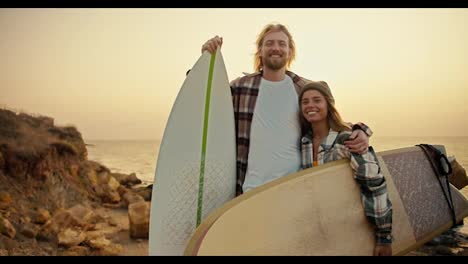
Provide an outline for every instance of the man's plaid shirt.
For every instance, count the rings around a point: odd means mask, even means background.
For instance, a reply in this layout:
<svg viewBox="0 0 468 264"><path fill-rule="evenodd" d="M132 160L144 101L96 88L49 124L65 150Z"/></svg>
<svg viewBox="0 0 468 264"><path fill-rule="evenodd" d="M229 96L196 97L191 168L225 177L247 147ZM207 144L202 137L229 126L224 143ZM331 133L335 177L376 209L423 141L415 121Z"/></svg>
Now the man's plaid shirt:
<svg viewBox="0 0 468 264"><path fill-rule="evenodd" d="M350 159L350 165L355 173L354 177L361 189L361 195L364 206L364 210L367 217L376 228L376 240L378 244L387 244L392 242L392 237L391 233L392 227L392 205L387 194L387 188L385 179L380 169L376 155L372 147L369 147L369 151L365 154L350 153L344 143L349 138L351 131L344 131L339 133L331 129L328 135L318 148L317 159L319 165L329 162L342 159ZM302 169L313 167L313 149L312 132L308 132L301 140Z"/></svg>

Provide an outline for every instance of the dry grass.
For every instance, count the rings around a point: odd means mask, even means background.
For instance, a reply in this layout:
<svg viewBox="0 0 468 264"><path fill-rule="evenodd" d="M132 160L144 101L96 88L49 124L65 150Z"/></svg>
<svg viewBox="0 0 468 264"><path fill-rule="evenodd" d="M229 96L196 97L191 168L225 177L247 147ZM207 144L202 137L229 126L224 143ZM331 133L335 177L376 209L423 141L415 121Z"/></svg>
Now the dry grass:
<svg viewBox="0 0 468 264"><path fill-rule="evenodd" d="M70 143L81 139L81 135L74 126L60 127L53 126L53 119L48 117L37 115L37 117L23 113L18 114L8 109L0 109L0 146L9 150L19 157L25 160L29 160L38 157L47 151L51 147L55 148L61 155L66 153L74 155L78 154L77 148Z"/></svg>

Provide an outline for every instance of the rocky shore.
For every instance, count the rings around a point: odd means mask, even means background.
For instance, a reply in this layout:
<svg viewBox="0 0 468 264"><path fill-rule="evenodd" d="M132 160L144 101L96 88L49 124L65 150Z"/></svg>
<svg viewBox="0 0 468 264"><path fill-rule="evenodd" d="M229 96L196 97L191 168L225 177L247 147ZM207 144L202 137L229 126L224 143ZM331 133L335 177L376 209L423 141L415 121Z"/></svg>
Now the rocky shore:
<svg viewBox="0 0 468 264"><path fill-rule="evenodd" d="M54 125L54 120L48 117L19 114L3 109L0 113L0 256L5 255L147 255L147 249L150 203L152 186L143 186L135 174L126 175L112 172L102 164L88 160L86 146L79 131L73 127L59 127Z"/></svg>
<svg viewBox="0 0 468 264"><path fill-rule="evenodd" d="M93 255L123 255L130 256L147 255L148 245L149 212L151 199L152 185L144 187L134 173L128 175L111 172L105 165L88 160L86 146L79 131L75 127L69 126L63 127L55 126L52 118L40 116L33 116L0 108L0 256L17 255L61 255L70 256ZM468 219L465 219L465 224L449 230L415 250L407 254L408 256L443 255L468 255Z"/></svg>

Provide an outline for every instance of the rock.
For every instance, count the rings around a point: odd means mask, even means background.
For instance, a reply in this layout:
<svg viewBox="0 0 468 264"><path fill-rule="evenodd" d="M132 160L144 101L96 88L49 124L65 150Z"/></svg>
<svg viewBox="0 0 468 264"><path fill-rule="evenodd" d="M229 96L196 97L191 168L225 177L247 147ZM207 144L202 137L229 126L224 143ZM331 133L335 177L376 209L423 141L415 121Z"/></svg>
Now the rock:
<svg viewBox="0 0 468 264"><path fill-rule="evenodd" d="M78 177L79 175L79 171L80 167L78 166L79 165L74 164L70 165L69 169L70 175L72 175L74 177Z"/></svg>
<svg viewBox="0 0 468 264"><path fill-rule="evenodd" d="M129 193L129 189L128 189L122 185L120 185L117 190L120 196L123 197L128 191Z"/></svg>
<svg viewBox="0 0 468 264"><path fill-rule="evenodd" d="M40 228L40 227L36 225L31 223L28 223L24 225L20 233L29 238L34 238L38 235Z"/></svg>
<svg viewBox="0 0 468 264"><path fill-rule="evenodd" d="M118 223L114 218L110 217L107 219L107 223L111 226L115 226L114 227L118 226Z"/></svg>
<svg viewBox="0 0 468 264"><path fill-rule="evenodd" d="M103 203L102 206L106 208L113 209L118 209L122 207L122 205L119 201L119 203Z"/></svg>
<svg viewBox="0 0 468 264"><path fill-rule="evenodd" d="M4 218L1 215L0 218L0 233L10 238L14 238L16 234L16 230L9 220Z"/></svg>
<svg viewBox="0 0 468 264"><path fill-rule="evenodd" d="M152 188L142 187L138 188L133 189L133 192L141 196L142 196L145 201L151 201L152 193Z"/></svg>
<svg viewBox="0 0 468 264"><path fill-rule="evenodd" d="M53 220L55 224L62 228L72 227L77 226L81 227L85 229L91 224L90 221L94 214L92 210L79 204L72 207L67 210L62 209L57 211L54 215Z"/></svg>
<svg viewBox="0 0 468 264"><path fill-rule="evenodd" d="M34 216L34 222L38 224L45 224L51 217L51 216L48 210L41 208L39 209L38 209Z"/></svg>
<svg viewBox="0 0 468 264"><path fill-rule="evenodd" d="M85 256L89 254L89 248L82 246L73 246L61 253L63 254L60 255L65 256Z"/></svg>
<svg viewBox="0 0 468 264"><path fill-rule="evenodd" d="M105 222L107 218L107 216L105 217L98 213L94 213L88 221L90 222L88 223L95 224Z"/></svg>
<svg viewBox="0 0 468 264"><path fill-rule="evenodd" d="M450 247L458 245L457 244L457 242L454 236L450 234L451 235L443 234L445 235L441 235L437 238L439 239L439 244L441 245Z"/></svg>
<svg viewBox="0 0 468 264"><path fill-rule="evenodd" d="M102 202L104 203L108 203L115 204L120 202L121 200L121 198L118 192L114 190L114 191L109 189L107 184L106 186L105 184L104 193L101 197Z"/></svg>
<svg viewBox="0 0 468 264"><path fill-rule="evenodd" d="M95 170L88 170L88 173L87 171L86 175L92 186L94 186L98 185L98 180L97 175Z"/></svg>
<svg viewBox="0 0 468 264"><path fill-rule="evenodd" d="M56 224L54 224L52 220L49 220L41 227L37 235L36 234L36 239L43 241L52 241L57 233L58 232L58 228Z"/></svg>
<svg viewBox="0 0 468 264"><path fill-rule="evenodd" d="M454 159L451 163L452 170L452 174L449 175L449 179L450 183L456 187L459 190L463 189L464 187L468 185L468 177L466 173L466 171L464 167L458 163L456 159Z"/></svg>
<svg viewBox="0 0 468 264"><path fill-rule="evenodd" d="M0 256L8 256L9 255L7 250L5 249L0 248Z"/></svg>
<svg viewBox="0 0 468 264"><path fill-rule="evenodd" d="M2 152L0 150L0 171L2 171L4 169L5 165L5 160L4 160Z"/></svg>
<svg viewBox="0 0 468 264"><path fill-rule="evenodd" d="M102 256L118 256L123 251L123 247L119 244L110 244L110 245L97 251L97 255Z"/></svg>
<svg viewBox="0 0 468 264"><path fill-rule="evenodd" d="M412 251L407 254L404 256L428 256L429 254L417 251Z"/></svg>
<svg viewBox="0 0 468 264"><path fill-rule="evenodd" d="M104 172L101 172L97 174L98 184L100 184L104 185L108 183L110 178L110 176L108 172L106 171L102 171Z"/></svg>
<svg viewBox="0 0 468 264"><path fill-rule="evenodd" d="M133 186L137 184L141 184L142 182L141 180L137 178L135 173L132 173L128 175L127 174L117 173L112 173L111 175L122 185L129 187Z"/></svg>
<svg viewBox="0 0 468 264"><path fill-rule="evenodd" d="M455 249L445 246L440 245L435 247L435 251L437 254L446 255L456 255L456 251L457 252Z"/></svg>
<svg viewBox="0 0 468 264"><path fill-rule="evenodd" d="M5 209L9 208L12 202L12 198L11 198L10 194L4 191L0 191L0 209Z"/></svg>
<svg viewBox="0 0 468 264"><path fill-rule="evenodd" d="M54 250L54 247L50 245L44 245L41 247L44 252L49 256L52 255L56 255L56 247Z"/></svg>
<svg viewBox="0 0 468 264"><path fill-rule="evenodd" d="M120 186L120 183L113 177L111 176L110 175L109 180L107 184L110 190L115 191L117 191L119 186Z"/></svg>
<svg viewBox="0 0 468 264"><path fill-rule="evenodd" d="M10 237L0 235L0 248L1 248L5 249L9 251L20 246L20 243L13 239L9 238Z"/></svg>
<svg viewBox="0 0 468 264"><path fill-rule="evenodd" d="M70 247L76 246L85 240L86 238L85 234L79 231L68 228L58 234L58 244L69 248Z"/></svg>
<svg viewBox="0 0 468 264"><path fill-rule="evenodd" d="M27 216L24 216L20 217L20 223L22 224L26 224L31 222L31 218Z"/></svg>
<svg viewBox="0 0 468 264"><path fill-rule="evenodd" d="M149 223L150 203L142 201L130 204L128 208L129 223L130 235L133 238L148 238L149 234Z"/></svg>
<svg viewBox="0 0 468 264"><path fill-rule="evenodd" d="M111 237L122 230L120 227L111 227L111 226L104 223L99 223L96 230L86 232L86 240L96 239L102 236L106 237L107 238Z"/></svg>
<svg viewBox="0 0 468 264"><path fill-rule="evenodd" d="M91 248L98 249L102 249L110 246L111 245L111 241L107 239L103 236L100 236L100 237L93 239L87 241L87 243Z"/></svg>
<svg viewBox="0 0 468 264"><path fill-rule="evenodd" d="M105 236L105 233L103 231L99 230L94 230L96 231L87 231L86 234L86 241L87 241L91 240L96 239L102 236Z"/></svg>
<svg viewBox="0 0 468 264"><path fill-rule="evenodd" d="M131 204L139 202L144 202L145 200L143 197L137 194L131 192L127 192L123 197L123 204L126 208L127 207Z"/></svg>
<svg viewBox="0 0 468 264"><path fill-rule="evenodd" d="M121 198L119 191L120 184L115 178L111 177L107 171L103 171L96 175L96 180L89 180L93 183L92 187L95 192L100 198L103 203L116 203L120 202ZM95 173L89 172L87 178L94 177ZM96 183L92 182L96 181Z"/></svg>

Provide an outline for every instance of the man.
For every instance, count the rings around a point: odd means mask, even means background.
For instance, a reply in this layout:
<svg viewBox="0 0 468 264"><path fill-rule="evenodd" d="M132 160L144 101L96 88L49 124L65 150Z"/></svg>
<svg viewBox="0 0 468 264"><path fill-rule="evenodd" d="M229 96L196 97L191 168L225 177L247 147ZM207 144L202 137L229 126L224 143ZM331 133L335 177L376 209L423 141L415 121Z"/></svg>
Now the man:
<svg viewBox="0 0 468 264"><path fill-rule="evenodd" d="M301 165L300 148L301 129L299 123L297 97L303 87L309 80L303 78L288 70L296 54L295 44L291 35L285 26L280 24L268 24L259 35L256 42L257 48L254 65L256 72L236 79L230 83L235 117L237 153L237 173L236 196L272 180L300 170ZM366 153L368 146L368 138L373 133L366 125L359 123L353 126L353 132L346 144L351 152ZM216 36L206 42L202 47L202 52L207 51L212 53L222 46L223 41L221 37Z"/></svg>

